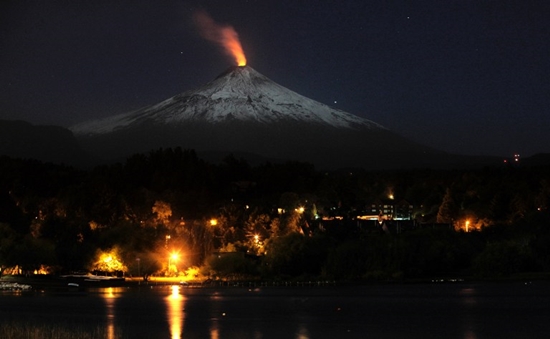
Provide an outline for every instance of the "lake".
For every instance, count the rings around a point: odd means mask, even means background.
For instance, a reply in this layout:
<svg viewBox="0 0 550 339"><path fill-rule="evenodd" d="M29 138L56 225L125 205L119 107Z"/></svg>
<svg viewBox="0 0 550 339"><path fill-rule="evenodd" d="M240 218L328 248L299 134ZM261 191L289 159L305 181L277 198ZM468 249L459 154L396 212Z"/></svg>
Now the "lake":
<svg viewBox="0 0 550 339"><path fill-rule="evenodd" d="M94 288L76 292L42 291L0 293L0 322L26 321L35 324L53 324L65 327L104 328L106 338L117 338L119 334L124 338L383 338L457 338L470 339L493 338L547 338L550 332L550 282L469 283L465 282L386 285L303 287L196 287L160 285L144 285L128 287Z"/></svg>

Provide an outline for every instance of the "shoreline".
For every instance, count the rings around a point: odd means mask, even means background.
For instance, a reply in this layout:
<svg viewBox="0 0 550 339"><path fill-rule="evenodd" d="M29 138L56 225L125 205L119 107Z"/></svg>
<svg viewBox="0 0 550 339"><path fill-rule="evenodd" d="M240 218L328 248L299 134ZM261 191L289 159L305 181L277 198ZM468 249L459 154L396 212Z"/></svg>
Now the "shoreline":
<svg viewBox="0 0 550 339"><path fill-rule="evenodd" d="M537 272L506 277L498 277L481 279L470 277L457 278L451 277L440 277L392 281L344 281L315 279L307 280L236 280L232 281L224 280L184 280L178 277L150 277L146 282L140 277L126 277L119 279L87 279L83 276L75 278L59 276L39 275L28 276L8 275L0 277L0 285L13 284L15 290L32 290L37 291L79 289L102 287L132 287L177 285L198 288L218 287L222 288L237 287L248 288L255 287L273 288L298 287L302 288L359 286L372 285L403 285L428 284L488 283L513 282L521 282L530 283L534 281L550 281L550 272ZM6 288L1 290L10 290Z"/></svg>

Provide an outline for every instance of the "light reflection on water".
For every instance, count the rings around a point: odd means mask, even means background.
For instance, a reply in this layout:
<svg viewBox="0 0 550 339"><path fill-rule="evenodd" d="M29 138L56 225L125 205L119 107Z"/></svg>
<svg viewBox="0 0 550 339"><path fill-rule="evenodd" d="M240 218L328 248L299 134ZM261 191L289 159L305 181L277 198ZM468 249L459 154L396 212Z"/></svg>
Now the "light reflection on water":
<svg viewBox="0 0 550 339"><path fill-rule="evenodd" d="M171 339L181 339L183 332L183 327L185 316L185 309L184 307L186 298L180 294L180 286L174 285L170 288L172 293L167 297L165 299L167 306L167 314L170 331Z"/></svg>
<svg viewBox="0 0 550 339"><path fill-rule="evenodd" d="M216 322L214 320L210 328L210 338L213 339L218 339L220 338L219 333L219 329Z"/></svg>
<svg viewBox="0 0 550 339"><path fill-rule="evenodd" d="M299 328L298 329L296 338L299 339L306 339L310 338L309 332L305 324L299 324Z"/></svg>
<svg viewBox="0 0 550 339"><path fill-rule="evenodd" d="M220 337L219 318L217 317L225 316L225 313L221 312L219 308L219 302L216 302L216 300L220 301L218 300L222 297L219 297L217 292L215 292L210 296L210 300L213 300L212 307L212 314L210 318L210 324L209 328L210 336L211 339L219 339Z"/></svg>
<svg viewBox="0 0 550 339"><path fill-rule="evenodd" d="M121 292L122 292L121 288L108 287L108 288L103 289L101 295L105 303L106 307L106 316L107 320L106 331L106 339L116 339L115 332L116 334L115 327L115 308L116 300Z"/></svg>
<svg viewBox="0 0 550 339"><path fill-rule="evenodd" d="M475 288L468 287L470 288L463 288L459 291L460 301L465 310L465 314L462 320L462 324L464 332L463 339L477 339L476 330L475 320L472 312L477 303L476 294Z"/></svg>
<svg viewBox="0 0 550 339"><path fill-rule="evenodd" d="M185 307L187 299L185 295L188 291L183 291L179 285L171 285L167 290L163 289L166 318L171 339L182 339L185 334L184 327L186 319L186 311ZM472 312L478 303L476 288L468 287L458 290L458 302L463 312L460 316L460 321L462 332L461 339L478 339L475 316ZM101 289L99 294L105 303L106 325L106 339L117 339L116 316L117 299L129 291L123 288L110 287ZM228 315L223 305L227 300L220 292L214 291L207 297L210 310L210 316L208 320L208 334L211 339L218 339L222 337L220 325ZM308 312L305 312L308 298L292 298L296 313L294 317L296 329L294 333L294 338L305 339L311 338L311 334L308 327L307 318ZM263 338L262 329L251 329L249 335L253 338Z"/></svg>
<svg viewBox="0 0 550 339"><path fill-rule="evenodd" d="M196 288L181 286L150 286L91 289L73 294L69 293L14 294L0 295L0 325L12 319L36 319L63 327L77 325L90 329L104 328L104 338L212 338L261 338L272 337L305 339L309 338L332 337L362 338L367 337L385 338L406 337L410 338L435 337L458 339L468 339L514 337L542 337L550 331L550 323L546 322L550 314L550 283L523 285L510 283L506 284L419 285L395 286L391 285L347 287L331 289L287 289L277 288L255 291L233 288L220 289Z"/></svg>

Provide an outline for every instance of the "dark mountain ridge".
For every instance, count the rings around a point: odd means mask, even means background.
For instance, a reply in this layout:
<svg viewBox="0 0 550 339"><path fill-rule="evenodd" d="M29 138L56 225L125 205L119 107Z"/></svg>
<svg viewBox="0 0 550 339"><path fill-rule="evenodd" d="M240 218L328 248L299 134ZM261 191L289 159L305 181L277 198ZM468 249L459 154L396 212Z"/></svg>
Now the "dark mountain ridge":
<svg viewBox="0 0 550 339"><path fill-rule="evenodd" d="M69 165L82 166L90 163L91 159L84 153L72 132L66 128L58 126L52 126L34 125L24 121L15 120L0 120L0 155L4 155L16 158L30 159L34 159L46 162L61 163Z"/></svg>

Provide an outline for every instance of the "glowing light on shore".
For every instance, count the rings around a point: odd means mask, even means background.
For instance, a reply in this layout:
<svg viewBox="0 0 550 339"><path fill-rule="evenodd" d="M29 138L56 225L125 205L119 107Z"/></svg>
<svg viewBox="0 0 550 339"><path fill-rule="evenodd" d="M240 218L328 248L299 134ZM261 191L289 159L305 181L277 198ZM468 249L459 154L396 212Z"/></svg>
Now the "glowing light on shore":
<svg viewBox="0 0 550 339"><path fill-rule="evenodd" d="M126 271L126 268L123 263L121 258L119 258L117 250L113 250L115 249L105 252L100 252L98 253L94 263L92 266L92 270L96 270L104 272Z"/></svg>

